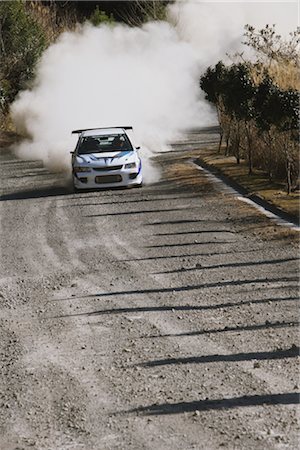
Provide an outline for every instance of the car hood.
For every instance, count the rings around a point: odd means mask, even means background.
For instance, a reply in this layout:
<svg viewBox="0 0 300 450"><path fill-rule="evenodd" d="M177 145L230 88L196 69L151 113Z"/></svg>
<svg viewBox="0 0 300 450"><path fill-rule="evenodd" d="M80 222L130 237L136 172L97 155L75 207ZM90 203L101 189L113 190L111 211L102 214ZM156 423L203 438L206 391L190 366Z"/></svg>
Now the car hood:
<svg viewBox="0 0 300 450"><path fill-rule="evenodd" d="M136 152L131 150L129 151L115 152L97 153L85 154L76 156L76 164L80 165L91 164L94 166L103 167L113 165L125 164L127 162L136 161Z"/></svg>

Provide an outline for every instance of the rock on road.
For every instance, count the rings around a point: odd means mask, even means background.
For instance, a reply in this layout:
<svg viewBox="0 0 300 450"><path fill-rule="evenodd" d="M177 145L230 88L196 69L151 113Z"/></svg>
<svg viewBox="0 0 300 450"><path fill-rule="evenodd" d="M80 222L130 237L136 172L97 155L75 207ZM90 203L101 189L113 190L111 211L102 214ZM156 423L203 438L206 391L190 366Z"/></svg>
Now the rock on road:
<svg viewBox="0 0 300 450"><path fill-rule="evenodd" d="M0 342L1 356L0 379L0 446L1 450L34 449L60 450L155 449L297 449L299 434L296 414L299 387L298 354L298 257L296 232L275 224L249 205L222 191L189 163L189 159L199 148L218 139L211 129L191 136L168 152L157 156L155 162L164 174L160 181L141 189L100 191L74 194L64 187L63 176L49 173L38 161L19 161L7 150L1 149L1 227Z"/></svg>

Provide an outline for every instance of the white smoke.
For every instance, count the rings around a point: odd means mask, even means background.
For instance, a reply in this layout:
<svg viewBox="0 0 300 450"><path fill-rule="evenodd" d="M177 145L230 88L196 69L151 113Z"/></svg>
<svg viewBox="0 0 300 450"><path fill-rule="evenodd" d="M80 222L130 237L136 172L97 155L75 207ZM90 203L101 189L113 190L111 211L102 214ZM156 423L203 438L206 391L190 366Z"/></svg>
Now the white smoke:
<svg viewBox="0 0 300 450"><path fill-rule="evenodd" d="M169 8L170 23L164 22L149 23L140 28L130 28L122 25L94 27L87 23L76 31L62 34L58 40L45 51L38 66L36 78L32 88L21 93L12 106L12 116L18 130L25 131L29 138L18 145L17 154L23 159L41 159L48 168L55 170L70 170L70 153L74 148L76 138L70 134L73 129L126 125L134 126L136 142L142 146L142 157L144 161L146 180L153 181L154 175L149 159L154 152L164 150L169 142L183 129L193 126L206 126L215 121L215 117L199 91L199 77L209 64L215 64L226 52L238 49L245 23L256 25L255 15L262 19L262 11L269 11L264 5L259 13L257 6L241 3L235 5L206 2L178 2ZM269 17L262 25L270 22L270 10Z"/></svg>
<svg viewBox="0 0 300 450"><path fill-rule="evenodd" d="M134 126L136 140L147 152L146 159L150 152L163 150L166 144L179 130L191 125L208 124L209 108L199 102L200 94L197 81L199 73L196 55L192 48L187 43L180 41L174 28L166 23L150 23L141 28L131 28L120 25L95 27L87 24L75 33L64 33L56 43L46 50L40 62L34 87L22 93L12 106L12 113L16 126L28 132L30 139L21 143L18 149L18 155L23 158L42 159L46 166L56 170L68 168L70 164L69 151L74 148L74 140L71 136L72 129L125 125ZM149 175L149 167L145 175Z"/></svg>
<svg viewBox="0 0 300 450"><path fill-rule="evenodd" d="M278 33L287 38L289 33L296 30L299 22L298 17L298 0L246 0L193 0L189 1L178 1L169 8L171 21L174 25L181 39L191 44L197 53L203 67L213 64L220 60L226 59L226 54L232 55L237 52L247 52L247 48L242 45L245 24L249 24L258 29L264 28L266 24L270 25L274 24Z"/></svg>

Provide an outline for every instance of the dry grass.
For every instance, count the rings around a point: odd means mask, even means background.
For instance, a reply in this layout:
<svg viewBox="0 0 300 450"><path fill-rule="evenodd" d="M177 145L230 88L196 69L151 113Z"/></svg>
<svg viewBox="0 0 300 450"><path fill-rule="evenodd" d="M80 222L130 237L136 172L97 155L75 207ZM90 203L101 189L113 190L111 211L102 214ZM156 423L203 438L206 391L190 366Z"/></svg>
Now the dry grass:
<svg viewBox="0 0 300 450"><path fill-rule="evenodd" d="M265 75L265 72L267 72L272 80L277 85L283 90L293 89L296 90L300 90L300 72L299 67L292 62L287 61L286 64L278 64L275 60L271 65L267 66L262 64L254 65L252 69L252 76L255 84L258 85L261 83Z"/></svg>
<svg viewBox="0 0 300 450"><path fill-rule="evenodd" d="M55 41L60 34L65 31L74 30L76 26L78 20L76 15L75 10L65 8L64 13L58 13L58 9L57 5L53 2L47 6L43 5L41 1L31 1L26 3L26 7L30 13L41 27L45 34L47 43L50 44Z"/></svg>
<svg viewBox="0 0 300 450"><path fill-rule="evenodd" d="M187 187L191 188L195 191L206 191L210 183L207 178L203 178L199 183L199 176L200 178L199 170L195 167L187 163L187 161L184 161L175 163L168 167L167 175L168 179L174 182L179 187Z"/></svg>
<svg viewBox="0 0 300 450"><path fill-rule="evenodd" d="M299 90L300 88L300 76L299 67L296 67L293 63L288 63L284 66L278 66L280 65L272 66L269 70L270 76L279 87L284 90L292 89Z"/></svg>

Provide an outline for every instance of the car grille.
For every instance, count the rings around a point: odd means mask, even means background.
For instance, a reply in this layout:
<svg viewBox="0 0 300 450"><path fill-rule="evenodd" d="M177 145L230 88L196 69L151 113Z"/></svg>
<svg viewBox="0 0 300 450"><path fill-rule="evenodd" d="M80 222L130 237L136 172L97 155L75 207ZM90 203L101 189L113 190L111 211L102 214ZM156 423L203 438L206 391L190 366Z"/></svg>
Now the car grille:
<svg viewBox="0 0 300 450"><path fill-rule="evenodd" d="M117 165L119 166L110 166L93 168L94 171L103 172L118 170L122 169L123 166L121 165Z"/></svg>
<svg viewBox="0 0 300 450"><path fill-rule="evenodd" d="M100 184L105 184L121 182L122 180L122 176L118 174L114 175L98 176L95 177L95 183Z"/></svg>

